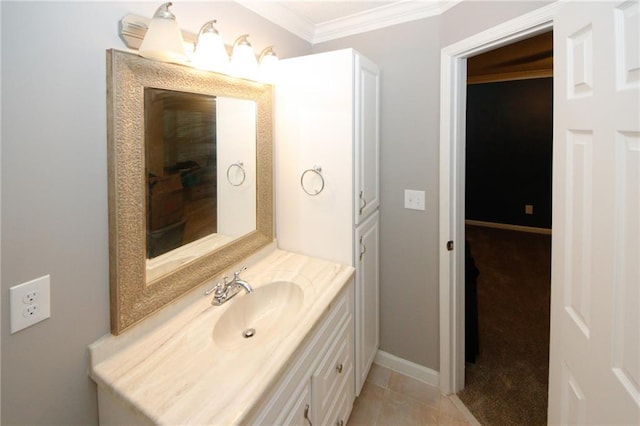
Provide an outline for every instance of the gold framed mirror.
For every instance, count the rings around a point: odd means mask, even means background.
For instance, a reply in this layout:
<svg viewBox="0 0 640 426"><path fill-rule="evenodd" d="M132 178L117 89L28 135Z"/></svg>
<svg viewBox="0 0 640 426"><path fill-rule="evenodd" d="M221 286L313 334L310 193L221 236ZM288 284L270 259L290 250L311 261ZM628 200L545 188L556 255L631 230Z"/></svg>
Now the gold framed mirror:
<svg viewBox="0 0 640 426"><path fill-rule="evenodd" d="M117 335L196 286L203 283L273 241L272 148L272 86L178 65L152 61L130 53L107 50L108 177L111 332ZM215 218L204 234L185 239L187 210L212 202L207 215ZM215 142L206 141L217 127L224 129L241 129L244 133L222 138L219 131ZM174 147L151 141L154 134L163 133L178 141ZM252 141L256 143L243 151L245 158L239 158L238 144L241 139ZM158 101L179 106L153 112L149 107ZM189 127L168 128L168 116L174 121L189 121ZM248 212L249 223L233 223L238 211ZM185 100L206 106L193 117L192 106L184 107ZM238 121L238 104L244 112L244 122L229 122L231 116ZM213 124L202 120L202 116L212 116ZM216 108L235 113L215 113ZM179 146L191 146L186 154ZM191 152L199 152L196 160ZM229 232L222 233L221 224Z"/></svg>

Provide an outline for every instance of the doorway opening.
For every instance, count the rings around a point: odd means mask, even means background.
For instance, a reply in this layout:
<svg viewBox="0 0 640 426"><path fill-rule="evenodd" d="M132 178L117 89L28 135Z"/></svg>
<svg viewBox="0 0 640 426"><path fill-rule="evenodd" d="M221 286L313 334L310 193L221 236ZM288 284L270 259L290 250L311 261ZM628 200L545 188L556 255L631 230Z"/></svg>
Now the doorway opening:
<svg viewBox="0 0 640 426"><path fill-rule="evenodd" d="M439 269L440 293L440 388L443 393L457 393L464 388L465 366L465 287L464 283L465 252L464 248L465 222L465 194L464 187L467 67L468 58L550 31L553 27L553 20L559 5L554 3L443 48L441 59L441 118L440 141L440 228L439 243L441 248Z"/></svg>
<svg viewBox="0 0 640 426"><path fill-rule="evenodd" d="M527 419L527 424L546 424L548 384L549 323L551 276L551 192L553 129L553 33L550 31L468 58L467 64L465 163L465 388L457 395L482 424L500 424L517 423Z"/></svg>
<svg viewBox="0 0 640 426"><path fill-rule="evenodd" d="M458 396L483 423L496 424L521 419L525 413L533 423L544 423L546 418L548 370L550 277L551 179L553 123L553 32L547 32L468 58L467 63L465 162L465 388Z"/></svg>

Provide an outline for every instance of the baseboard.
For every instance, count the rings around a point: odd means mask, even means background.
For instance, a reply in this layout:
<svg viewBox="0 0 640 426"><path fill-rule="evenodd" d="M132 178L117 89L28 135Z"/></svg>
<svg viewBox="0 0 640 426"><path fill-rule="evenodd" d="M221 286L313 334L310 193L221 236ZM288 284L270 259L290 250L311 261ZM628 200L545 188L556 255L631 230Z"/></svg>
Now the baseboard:
<svg viewBox="0 0 640 426"><path fill-rule="evenodd" d="M516 231L534 233L540 234L551 235L552 233L552 229L546 228L533 227L517 225L498 223L481 221L473 220L465 220L465 224L468 225L478 226Z"/></svg>
<svg viewBox="0 0 640 426"><path fill-rule="evenodd" d="M380 366L387 368L433 386L439 387L439 373L436 371L380 350L378 350L374 360L374 362Z"/></svg>

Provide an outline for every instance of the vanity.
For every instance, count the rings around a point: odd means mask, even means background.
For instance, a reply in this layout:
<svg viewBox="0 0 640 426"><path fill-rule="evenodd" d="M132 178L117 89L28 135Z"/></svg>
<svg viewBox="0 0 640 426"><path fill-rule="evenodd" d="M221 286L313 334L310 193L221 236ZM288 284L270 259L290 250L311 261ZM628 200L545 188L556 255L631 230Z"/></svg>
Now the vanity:
<svg viewBox="0 0 640 426"><path fill-rule="evenodd" d="M353 320L353 268L323 260L279 250L270 245L249 262L243 277L255 290L248 294L241 293L221 306L212 306L212 295L204 295L204 291L215 284L214 280L180 299L119 336L107 335L90 346L90 376L98 385L100 424L346 424L354 398ZM254 336L244 337L243 331L254 328Z"/></svg>
<svg viewBox="0 0 640 426"><path fill-rule="evenodd" d="M355 269L350 262L286 250L276 242L274 233L273 166L273 89L271 85L146 59L130 53L108 50L107 55L107 83L111 332L89 346L89 376L97 383L100 423L104 425L139 424L213 424L344 425L348 420L356 394L358 311ZM202 218L192 215L195 209L206 212Z"/></svg>

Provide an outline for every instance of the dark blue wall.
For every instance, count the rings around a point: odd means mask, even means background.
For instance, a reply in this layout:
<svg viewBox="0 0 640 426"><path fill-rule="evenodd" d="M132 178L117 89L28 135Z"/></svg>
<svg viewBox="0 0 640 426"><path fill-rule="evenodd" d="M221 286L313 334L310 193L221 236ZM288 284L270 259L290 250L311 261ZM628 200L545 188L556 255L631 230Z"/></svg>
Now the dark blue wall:
<svg viewBox="0 0 640 426"><path fill-rule="evenodd" d="M466 219L547 228L551 228L551 197L553 110L553 78L536 79L467 85L466 179ZM525 203L534 205L533 215L525 215Z"/></svg>

